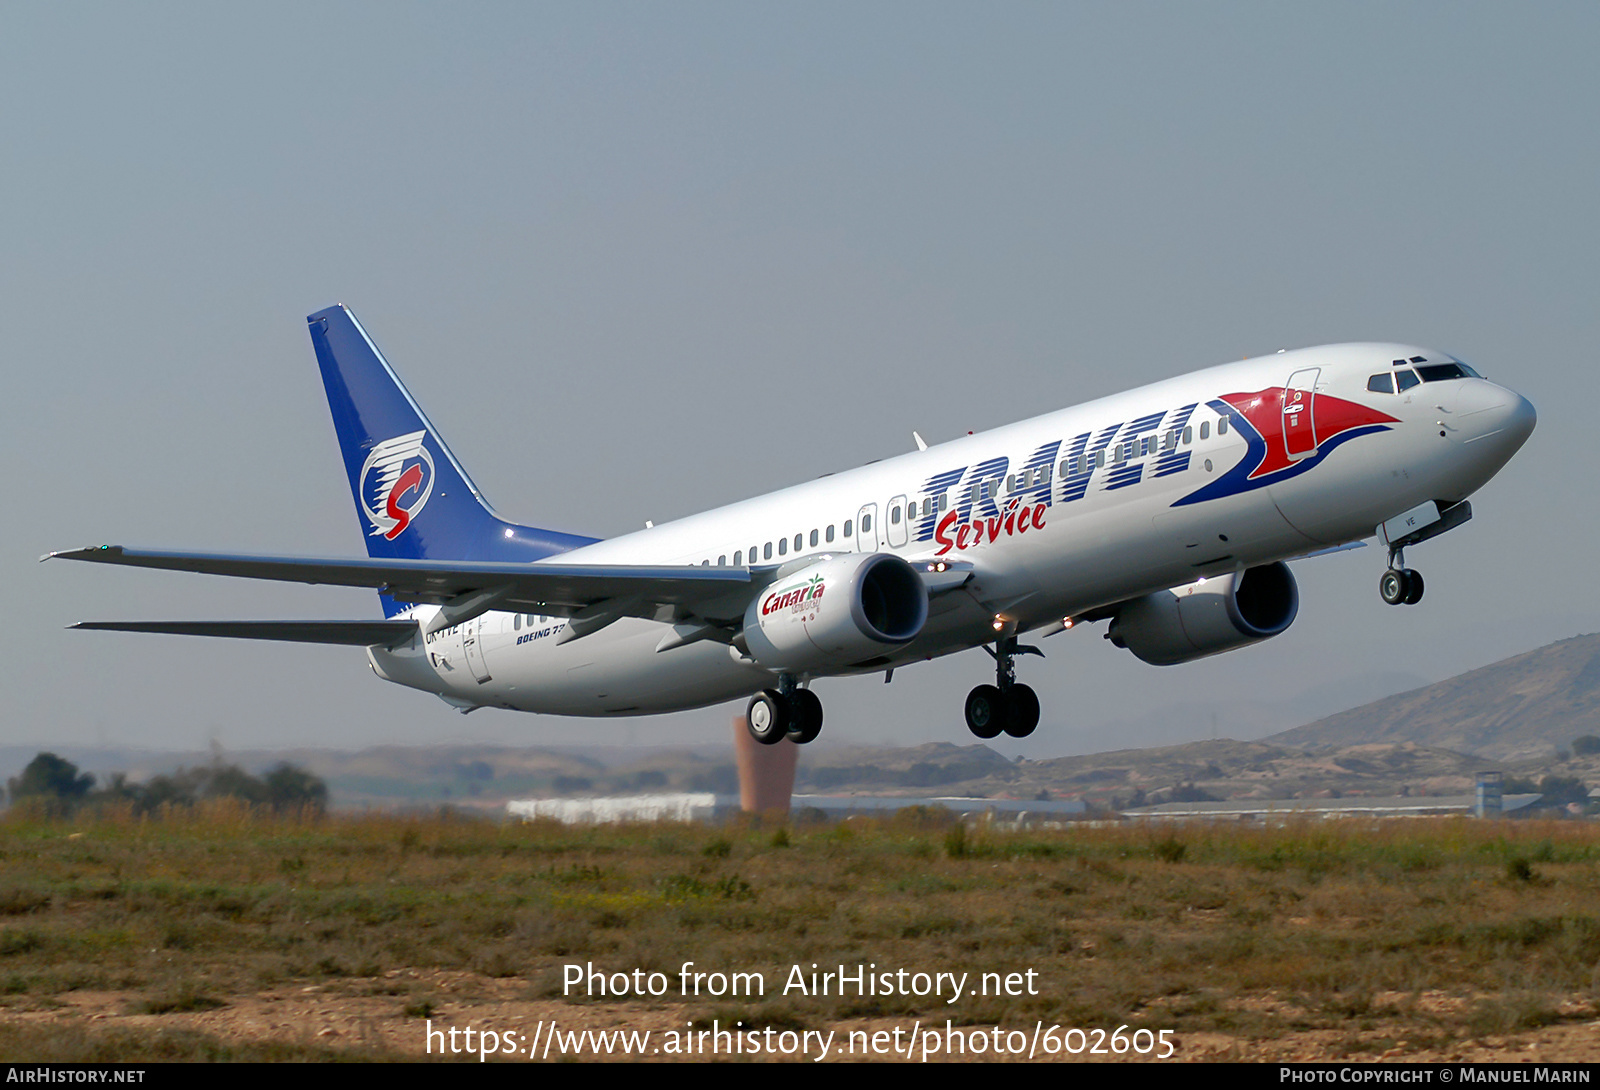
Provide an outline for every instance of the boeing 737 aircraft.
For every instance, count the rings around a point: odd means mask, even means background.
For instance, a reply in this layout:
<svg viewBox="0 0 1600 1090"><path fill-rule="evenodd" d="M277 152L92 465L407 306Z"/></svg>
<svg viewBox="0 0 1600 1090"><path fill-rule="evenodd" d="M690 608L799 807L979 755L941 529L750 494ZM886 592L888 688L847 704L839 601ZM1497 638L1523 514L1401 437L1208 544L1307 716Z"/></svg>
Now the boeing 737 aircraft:
<svg viewBox="0 0 1600 1090"><path fill-rule="evenodd" d="M1287 561L1377 536L1389 555L1378 586L1386 603L1414 605L1423 595L1423 577L1405 566L1403 550L1471 519L1467 497L1493 477L1533 432L1534 407L1442 351L1370 342L1308 348L1211 368L1066 410L913 452L619 538L601 540L507 522L491 508L353 314L336 306L307 319L369 558L337 559L147 551L109 545L54 553L51 557L259 579L367 587L379 591L385 620L93 622L74 627L364 646L379 677L435 694L463 712L486 706L572 716L633 716L693 708L748 696L748 730L762 743L817 738L824 711L810 684L822 677L879 672L981 646L994 658L995 683L976 686L966 700L966 723L977 737L1029 736L1041 717L1036 693L1014 676L1023 638L1108 619L1107 638L1152 665L1177 664L1267 639L1289 628L1299 604Z"/></svg>

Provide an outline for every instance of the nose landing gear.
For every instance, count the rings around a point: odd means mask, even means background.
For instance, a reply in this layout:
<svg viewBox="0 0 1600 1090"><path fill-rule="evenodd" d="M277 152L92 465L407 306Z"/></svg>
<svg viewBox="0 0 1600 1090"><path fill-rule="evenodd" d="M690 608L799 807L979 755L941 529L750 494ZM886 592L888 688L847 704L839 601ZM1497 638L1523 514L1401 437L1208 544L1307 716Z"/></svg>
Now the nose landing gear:
<svg viewBox="0 0 1600 1090"><path fill-rule="evenodd" d="M1018 654L1043 654L1037 648L1018 644L1016 636L1007 636L997 640L995 650L984 647L996 660L996 685L978 685L967 695L965 714L968 727L977 738L989 740L1003 733L1016 738L1028 737L1036 729L1040 716L1040 704L1032 687L1015 682L1014 657Z"/></svg>
<svg viewBox="0 0 1600 1090"><path fill-rule="evenodd" d="M1424 591L1424 581L1420 572L1404 567L1403 548L1391 548L1389 567L1380 578L1379 585L1380 595L1384 602L1391 605L1414 605L1421 601Z"/></svg>
<svg viewBox="0 0 1600 1090"><path fill-rule="evenodd" d="M1472 518L1471 504L1464 500L1458 502L1428 501L1377 526L1378 537L1389 546L1388 568L1380 578L1379 589L1381 598L1390 605L1415 605L1423 598L1424 584L1421 574L1404 566L1404 548L1430 539L1466 523Z"/></svg>

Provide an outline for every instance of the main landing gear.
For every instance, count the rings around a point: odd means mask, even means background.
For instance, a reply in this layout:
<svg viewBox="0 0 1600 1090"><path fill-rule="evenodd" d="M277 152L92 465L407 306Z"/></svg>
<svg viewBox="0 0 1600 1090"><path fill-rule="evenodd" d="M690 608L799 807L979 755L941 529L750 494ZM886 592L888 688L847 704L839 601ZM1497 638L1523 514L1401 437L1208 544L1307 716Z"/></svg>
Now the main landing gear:
<svg viewBox="0 0 1600 1090"><path fill-rule="evenodd" d="M1016 738L1031 736L1040 719L1040 704L1033 688L1015 681L1014 658L1018 654L1043 654L1035 647L1019 645L1015 635L997 639L995 651L985 648L996 660L996 685L978 685L968 694L965 707L966 722L973 734L981 739L992 739L1003 733Z"/></svg>
<svg viewBox="0 0 1600 1090"><path fill-rule="evenodd" d="M778 688L763 690L752 697L747 707L747 727L754 740L765 745L775 745L786 737L798 744L807 744L819 736L823 721L823 708L820 700L811 690L799 688L792 674L780 674Z"/></svg>
<svg viewBox="0 0 1600 1090"><path fill-rule="evenodd" d="M1403 548L1391 548L1389 566L1380 578L1379 587L1380 595L1385 603L1392 605L1414 605L1421 601L1424 591L1424 581L1422 575L1415 570L1404 567Z"/></svg>

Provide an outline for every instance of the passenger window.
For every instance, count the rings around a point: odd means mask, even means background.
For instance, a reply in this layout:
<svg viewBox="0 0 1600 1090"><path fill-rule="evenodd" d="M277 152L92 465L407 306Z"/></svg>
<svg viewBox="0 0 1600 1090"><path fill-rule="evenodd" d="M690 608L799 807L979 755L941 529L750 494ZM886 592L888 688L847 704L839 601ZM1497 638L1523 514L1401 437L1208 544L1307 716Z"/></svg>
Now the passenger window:
<svg viewBox="0 0 1600 1090"><path fill-rule="evenodd" d="M1370 376L1367 385L1367 391L1387 394L1395 393L1392 373L1387 372Z"/></svg>
<svg viewBox="0 0 1600 1090"><path fill-rule="evenodd" d="M772 543L769 542L764 545L763 550L763 559L771 559L773 548Z"/></svg>
<svg viewBox="0 0 1600 1090"><path fill-rule="evenodd" d="M810 530L809 543L811 547L817 547L819 540L819 532L817 529Z"/></svg>
<svg viewBox="0 0 1600 1090"><path fill-rule="evenodd" d="M514 615L513 624L513 631L520 631L522 624L522 615Z"/></svg>
<svg viewBox="0 0 1600 1090"><path fill-rule="evenodd" d="M1189 446L1193 441L1193 430L1192 426L1185 426L1182 435L1182 443Z"/></svg>
<svg viewBox="0 0 1600 1090"><path fill-rule="evenodd" d="M794 537L793 543L794 551L799 554L803 546L803 534L797 533Z"/></svg>
<svg viewBox="0 0 1600 1090"><path fill-rule="evenodd" d="M742 551L736 550L733 559L733 566L737 567L742 566Z"/></svg>
<svg viewBox="0 0 1600 1090"><path fill-rule="evenodd" d="M892 525L899 525L901 521L901 511L900 506L896 505L890 508L890 517Z"/></svg>
<svg viewBox="0 0 1600 1090"><path fill-rule="evenodd" d="M788 550L788 538L783 538L778 541L778 554L781 556L786 555Z"/></svg>
<svg viewBox="0 0 1600 1090"><path fill-rule="evenodd" d="M702 567L710 567L710 562L709 558L702 560Z"/></svg>
<svg viewBox="0 0 1600 1090"><path fill-rule="evenodd" d="M861 531L864 533L870 532L872 528L872 516L869 514L861 516Z"/></svg>
<svg viewBox="0 0 1600 1090"><path fill-rule="evenodd" d="M723 567L727 566L727 558L725 554L719 556L717 559L717 567Z"/></svg>
<svg viewBox="0 0 1600 1090"><path fill-rule="evenodd" d="M1199 436L1201 441L1209 440L1210 434L1210 425L1208 421L1201 423Z"/></svg>
<svg viewBox="0 0 1600 1090"><path fill-rule="evenodd" d="M1094 452L1094 457L1093 462L1094 468L1104 468L1106 461L1105 450L1102 448Z"/></svg>
<svg viewBox="0 0 1600 1090"><path fill-rule="evenodd" d="M853 537L853 520L847 519L843 526L843 534L846 539Z"/></svg>
<svg viewBox="0 0 1600 1090"><path fill-rule="evenodd" d="M829 524L826 528L825 533L825 541L829 543L833 542L835 538L835 530L833 525Z"/></svg>
<svg viewBox="0 0 1600 1090"><path fill-rule="evenodd" d="M1398 392L1404 392L1419 384L1420 381L1415 372L1408 369L1396 372L1396 379L1398 388Z"/></svg>
<svg viewBox="0 0 1600 1090"><path fill-rule="evenodd" d="M1217 433L1219 436L1226 435L1229 429L1229 419L1225 416L1220 418L1217 424Z"/></svg>

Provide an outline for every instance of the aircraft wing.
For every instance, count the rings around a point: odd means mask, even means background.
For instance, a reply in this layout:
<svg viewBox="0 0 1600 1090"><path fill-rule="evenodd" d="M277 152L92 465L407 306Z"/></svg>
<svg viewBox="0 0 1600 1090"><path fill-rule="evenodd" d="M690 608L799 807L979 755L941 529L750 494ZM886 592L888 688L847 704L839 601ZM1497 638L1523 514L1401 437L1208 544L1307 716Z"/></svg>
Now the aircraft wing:
<svg viewBox="0 0 1600 1090"><path fill-rule="evenodd" d="M108 545L50 553L42 559L61 559L277 581L370 588L401 602L441 605L442 611L428 626L429 631L468 620L487 611L532 612L570 618L574 639L628 615L669 622L692 620L729 626L741 619L753 588L767 582L780 568L483 562L397 559L336 559L138 550ZM304 628L314 622L283 622L287 626L301 625L306 636L292 636L293 626L268 636L262 622L150 622L165 627L136 630L318 642L385 643L399 635L399 629L378 628L375 640L357 640L370 632L352 627ZM971 565L958 562L915 563L933 594L956 587L970 577ZM254 635L241 628L228 632L214 630L224 624L259 626ZM323 625L357 625L363 622L319 622ZM92 627L109 628L111 623L95 623Z"/></svg>
<svg viewBox="0 0 1600 1090"><path fill-rule="evenodd" d="M107 545L51 553L42 559L61 559L266 580L371 588L402 602L447 606L473 596L492 594L494 609L570 615L603 600L638 599L639 607L628 614L654 615L646 606L681 606L692 610L727 597L737 603L736 613L742 613L748 594L733 593L750 588L753 578L749 568L686 566L641 566L349 558L342 559L153 551Z"/></svg>
<svg viewBox="0 0 1600 1090"><path fill-rule="evenodd" d="M381 621L309 620L304 621L82 622L68 627L72 629L189 635L354 646L399 646L417 635L417 622L403 620Z"/></svg>

